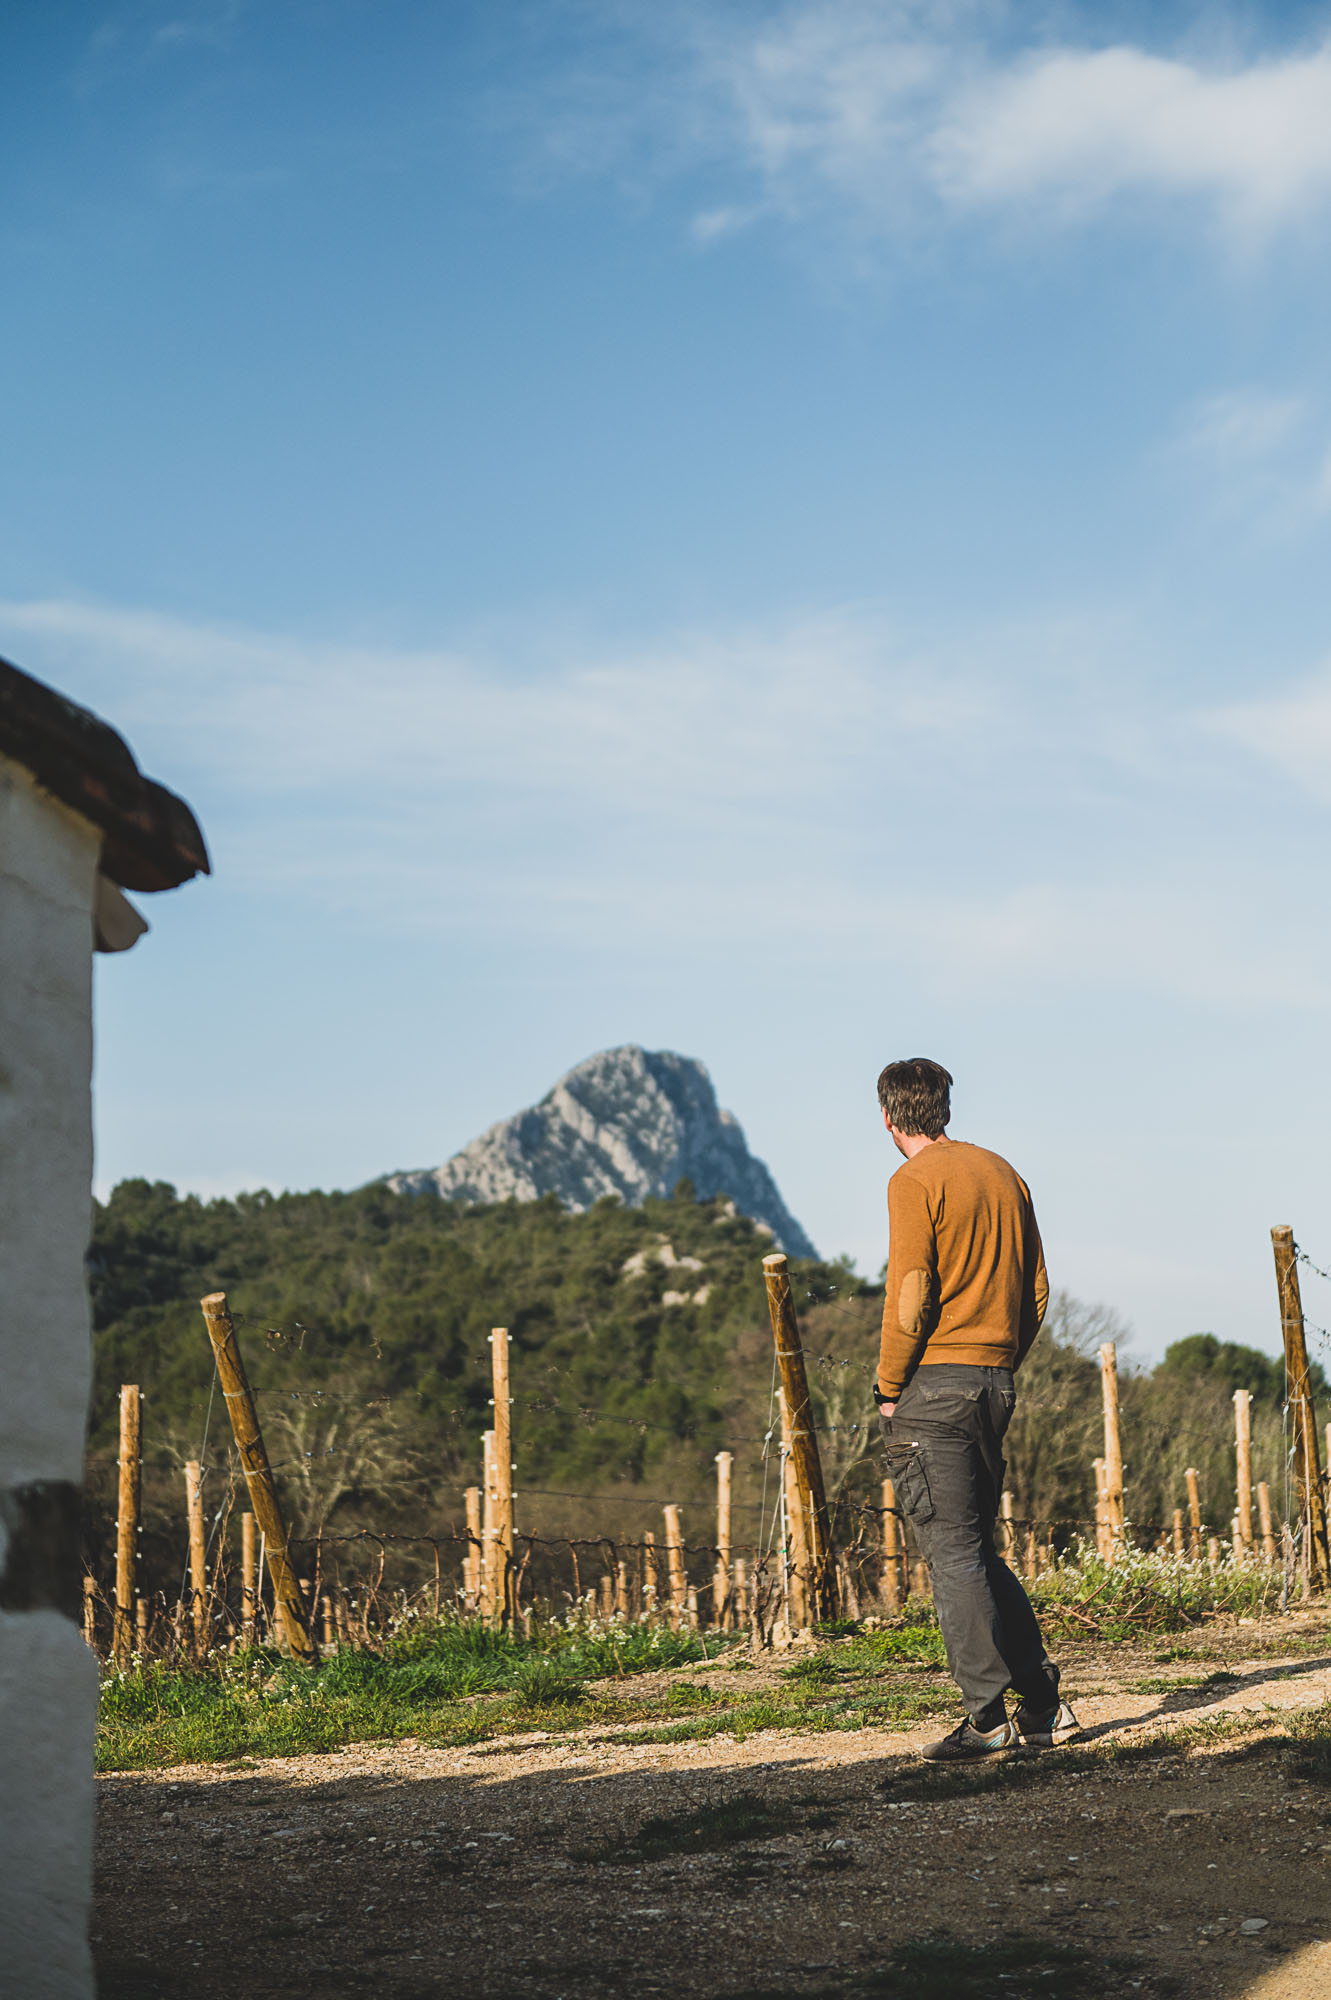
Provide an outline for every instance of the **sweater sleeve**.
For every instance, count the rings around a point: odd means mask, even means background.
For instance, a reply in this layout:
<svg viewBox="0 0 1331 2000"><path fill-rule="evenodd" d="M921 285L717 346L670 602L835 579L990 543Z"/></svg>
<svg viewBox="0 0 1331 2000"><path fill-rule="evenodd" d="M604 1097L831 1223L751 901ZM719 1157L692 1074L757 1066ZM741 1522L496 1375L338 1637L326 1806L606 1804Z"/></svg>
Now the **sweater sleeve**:
<svg viewBox="0 0 1331 2000"><path fill-rule="evenodd" d="M1049 1296L1049 1287L1041 1240L1032 1205L1027 1190L1027 1220L1023 1250L1023 1288L1018 1347L1015 1366L1019 1366L1035 1340L1045 1317Z"/></svg>
<svg viewBox="0 0 1331 2000"><path fill-rule="evenodd" d="M894 1400L900 1395L936 1322L938 1303L937 1246L926 1191L914 1178L898 1171L887 1184L890 1237L877 1383L884 1400Z"/></svg>

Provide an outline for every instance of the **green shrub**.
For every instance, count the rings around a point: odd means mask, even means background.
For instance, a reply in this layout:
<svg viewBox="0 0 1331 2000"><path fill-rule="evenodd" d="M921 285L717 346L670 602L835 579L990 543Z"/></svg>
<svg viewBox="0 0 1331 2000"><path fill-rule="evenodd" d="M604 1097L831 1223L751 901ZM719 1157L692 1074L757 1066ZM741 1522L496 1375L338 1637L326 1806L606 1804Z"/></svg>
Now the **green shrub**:
<svg viewBox="0 0 1331 2000"><path fill-rule="evenodd" d="M1122 1548L1110 1564L1086 1544L1078 1544L1071 1558L1027 1586L1033 1603L1046 1621L1063 1624L1071 1630L1113 1641L1132 1641L1148 1634L1183 1630L1217 1614L1260 1615L1278 1607L1282 1586L1281 1572L1270 1568L1223 1563L1215 1568L1197 1560L1168 1553Z"/></svg>

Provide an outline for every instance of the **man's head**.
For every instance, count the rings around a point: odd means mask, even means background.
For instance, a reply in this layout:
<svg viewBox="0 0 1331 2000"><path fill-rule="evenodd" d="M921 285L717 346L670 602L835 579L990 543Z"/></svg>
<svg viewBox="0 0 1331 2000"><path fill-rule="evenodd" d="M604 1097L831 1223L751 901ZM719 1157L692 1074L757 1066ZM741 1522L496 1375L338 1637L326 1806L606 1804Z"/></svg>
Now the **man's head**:
<svg viewBox="0 0 1331 2000"><path fill-rule="evenodd" d="M942 1136L950 1118L950 1087L954 1078L939 1064L927 1058L914 1058L888 1064L878 1078L878 1095L885 1122L900 1150L907 1153ZM902 1139L916 1141L913 1147L902 1146Z"/></svg>

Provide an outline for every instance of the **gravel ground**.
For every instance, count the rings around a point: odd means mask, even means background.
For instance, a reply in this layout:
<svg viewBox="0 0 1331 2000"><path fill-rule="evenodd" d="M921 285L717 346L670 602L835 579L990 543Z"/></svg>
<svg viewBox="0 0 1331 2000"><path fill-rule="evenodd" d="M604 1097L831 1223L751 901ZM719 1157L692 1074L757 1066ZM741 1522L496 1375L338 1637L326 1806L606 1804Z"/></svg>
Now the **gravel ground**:
<svg viewBox="0 0 1331 2000"><path fill-rule="evenodd" d="M1331 1990L1331 1791L1292 1778L1289 1757L1260 1721L1331 1700L1331 1627L1307 1622L1295 1631L1219 1634L1167 1669L1120 1648L1065 1653L1065 1681L1092 1740L1128 1742L1230 1713L1259 1725L1251 1737L1139 1762L1122 1762L952 1798L919 1799L916 1749L938 1726L647 1745L592 1729L441 1751L406 1742L238 1767L196 1766L100 1778L97 1905L93 1927L102 2000L250 2000L250 1996L378 1994L393 2000L464 1994L478 2000L572 2000L637 1991L709 2000L754 1993L822 1994L884 1962L895 1943L943 1928L977 1945L1013 1930L1066 1940L1130 1961L1106 1974L1105 1994L1313 2000ZM745 1793L767 1801L781 1820L775 1836L651 1860L623 1855L646 1820L703 1810ZM1210 1663L1234 1677L1208 1687L1143 1692L1143 1680L1202 1674Z"/></svg>

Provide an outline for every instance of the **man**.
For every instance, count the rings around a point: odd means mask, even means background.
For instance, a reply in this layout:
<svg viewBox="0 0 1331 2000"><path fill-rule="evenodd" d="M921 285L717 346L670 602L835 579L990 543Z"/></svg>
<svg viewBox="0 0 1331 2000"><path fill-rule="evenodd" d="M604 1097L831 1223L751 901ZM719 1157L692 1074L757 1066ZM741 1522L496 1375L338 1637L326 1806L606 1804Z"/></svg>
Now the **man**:
<svg viewBox="0 0 1331 2000"><path fill-rule="evenodd" d="M1040 1330L1049 1295L1043 1255L1029 1189L999 1155L948 1137L951 1076L940 1064L921 1058L888 1064L877 1084L886 1129L905 1161L888 1184L890 1240L876 1397L898 1504L912 1525L928 1570L950 1670L960 1686L967 1713L955 1730L922 1750L926 1759L976 1759L1026 1745L1049 1748L1078 1732L1023 1586L997 1553L994 1535L1004 1477L1002 1442L1016 1404L1013 1375ZM1009 1687L1021 1698L1011 1721L1004 1699Z"/></svg>

